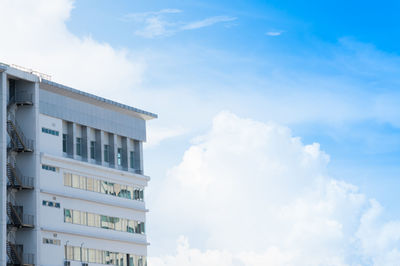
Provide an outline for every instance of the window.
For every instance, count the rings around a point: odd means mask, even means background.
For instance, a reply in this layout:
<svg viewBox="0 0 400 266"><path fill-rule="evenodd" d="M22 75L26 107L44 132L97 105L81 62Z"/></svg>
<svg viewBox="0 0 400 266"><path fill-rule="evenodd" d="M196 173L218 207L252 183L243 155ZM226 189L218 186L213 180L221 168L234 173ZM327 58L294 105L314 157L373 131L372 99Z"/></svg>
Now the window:
<svg viewBox="0 0 400 266"><path fill-rule="evenodd" d="M74 222L72 220L72 210L68 209L64 209L64 222L70 223Z"/></svg>
<svg viewBox="0 0 400 266"><path fill-rule="evenodd" d="M95 159L95 150L96 142L94 141L90 141L90 157L91 159Z"/></svg>
<svg viewBox="0 0 400 266"><path fill-rule="evenodd" d="M106 144L104 146L104 160L105 162L109 162L110 160L110 146Z"/></svg>
<svg viewBox="0 0 400 266"><path fill-rule="evenodd" d="M134 168L134 151L130 151L130 168Z"/></svg>
<svg viewBox="0 0 400 266"><path fill-rule="evenodd" d="M76 155L81 156L82 154L82 138L78 137L76 139Z"/></svg>
<svg viewBox="0 0 400 266"><path fill-rule="evenodd" d="M117 163L120 167L122 164L122 148L118 148L117 151Z"/></svg>
<svg viewBox="0 0 400 266"><path fill-rule="evenodd" d="M66 153L67 153L67 134L63 134L63 152Z"/></svg>
<svg viewBox="0 0 400 266"><path fill-rule="evenodd" d="M53 239L43 238L43 244L47 244L60 245L61 243L61 241L56 239Z"/></svg>
<svg viewBox="0 0 400 266"><path fill-rule="evenodd" d="M75 174L68 173L64 172L64 186L67 186L79 189L91 191L99 193L106 194L123 198L135 200L140 201L144 201L144 189L139 187L135 187L127 185L99 180L91 177L87 177Z"/></svg>
<svg viewBox="0 0 400 266"><path fill-rule="evenodd" d="M70 173L64 173L64 186L67 186L72 187L72 174Z"/></svg>
<svg viewBox="0 0 400 266"><path fill-rule="evenodd" d="M115 217L85 212L76 210L64 209L64 221L67 223L71 223L81 225L106 229L126 232L140 234L144 234L144 222L140 222L123 218Z"/></svg>
<svg viewBox="0 0 400 266"><path fill-rule="evenodd" d="M87 180L87 190L92 191L94 191L94 185L93 178L86 178Z"/></svg>
<svg viewBox="0 0 400 266"><path fill-rule="evenodd" d="M56 167L51 166L42 164L42 169L55 172L57 171Z"/></svg>
<svg viewBox="0 0 400 266"><path fill-rule="evenodd" d="M59 131L54 130L42 127L42 132L45 133L56 136L59 136Z"/></svg>
<svg viewBox="0 0 400 266"><path fill-rule="evenodd" d="M72 213L72 221L73 221L72 223L76 224L80 224L81 220L81 212L77 210L73 210Z"/></svg>
<svg viewBox="0 0 400 266"><path fill-rule="evenodd" d="M80 188L80 176L75 174L72 174L72 187L76 188Z"/></svg>

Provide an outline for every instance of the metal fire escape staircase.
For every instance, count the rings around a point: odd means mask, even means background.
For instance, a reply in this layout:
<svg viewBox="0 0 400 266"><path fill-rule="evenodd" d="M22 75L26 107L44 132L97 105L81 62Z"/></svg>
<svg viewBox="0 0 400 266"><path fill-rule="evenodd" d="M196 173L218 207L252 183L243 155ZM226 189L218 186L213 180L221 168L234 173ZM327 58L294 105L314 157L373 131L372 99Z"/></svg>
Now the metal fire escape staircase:
<svg viewBox="0 0 400 266"><path fill-rule="evenodd" d="M34 228L34 219L33 215L25 214L24 214L22 205L17 204L12 194L8 194L7 209L7 215L9 219L8 227L14 228L17 229L30 229Z"/></svg>
<svg viewBox="0 0 400 266"><path fill-rule="evenodd" d="M6 246L7 258L8 256L7 266L34 266L34 258L33 254L28 254L23 252L23 245L17 244L15 244L15 239L13 238L14 242L8 241L7 242Z"/></svg>
<svg viewBox="0 0 400 266"><path fill-rule="evenodd" d="M33 189L33 177L24 176L18 168L11 163L7 163L7 170L8 184L8 188L20 190L27 189Z"/></svg>
<svg viewBox="0 0 400 266"><path fill-rule="evenodd" d="M7 131L9 135L11 140L10 144L11 144L9 148L14 151L19 152L32 152L33 150L33 140L26 138L17 123L14 115L10 113L8 113L7 126Z"/></svg>

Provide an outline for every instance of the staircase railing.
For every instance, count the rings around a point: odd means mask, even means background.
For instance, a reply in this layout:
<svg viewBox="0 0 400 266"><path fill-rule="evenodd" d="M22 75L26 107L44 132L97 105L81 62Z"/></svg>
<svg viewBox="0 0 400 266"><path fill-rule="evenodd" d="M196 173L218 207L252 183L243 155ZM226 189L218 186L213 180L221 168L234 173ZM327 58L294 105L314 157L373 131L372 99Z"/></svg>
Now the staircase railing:
<svg viewBox="0 0 400 266"><path fill-rule="evenodd" d="M21 173L21 172L15 165L15 163L10 162L12 163L7 163L7 174L11 187L19 189L25 189L23 188L29 189L33 188L34 181L33 177L25 176Z"/></svg>
<svg viewBox="0 0 400 266"><path fill-rule="evenodd" d="M34 216L23 212L23 206L18 204L17 203L14 197L12 194L8 194L7 207L7 215L11 224L12 225L18 228L33 228L34 226Z"/></svg>
<svg viewBox="0 0 400 266"><path fill-rule="evenodd" d="M8 258L13 265L23 265L23 259L21 255L23 254L23 249L22 245L16 245L15 242L13 243L9 241L7 241L7 245L6 250L7 248L7 254Z"/></svg>
<svg viewBox="0 0 400 266"><path fill-rule="evenodd" d="M7 130L8 133L14 146L13 148L17 150L18 151L33 151L34 144L33 140L26 137L16 121L15 117L12 113L8 113Z"/></svg>
<svg viewBox="0 0 400 266"><path fill-rule="evenodd" d="M7 252L8 260L12 265L34 265L34 254L30 253L24 253L23 250L23 245L19 244L16 244L15 239L16 238L13 238L13 242L7 240L7 244L6 248Z"/></svg>

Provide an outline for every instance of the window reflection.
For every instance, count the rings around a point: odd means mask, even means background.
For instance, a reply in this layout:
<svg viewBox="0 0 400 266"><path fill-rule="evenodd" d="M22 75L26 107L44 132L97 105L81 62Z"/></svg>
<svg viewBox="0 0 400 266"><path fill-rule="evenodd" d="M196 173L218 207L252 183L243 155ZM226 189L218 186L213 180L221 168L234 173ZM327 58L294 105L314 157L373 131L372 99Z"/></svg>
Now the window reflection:
<svg viewBox="0 0 400 266"><path fill-rule="evenodd" d="M82 211L68 209L64 209L64 221L68 223L76 224L95 227L106 229L114 230L132 233L141 234L145 234L145 223L140 221L136 221L122 218L96 214Z"/></svg>
<svg viewBox="0 0 400 266"><path fill-rule="evenodd" d="M117 252L107 251L88 248L84 248L76 246L65 246L65 254L67 260L71 260L80 261L88 263L93 263L113 265L122 266L147 266L147 259L145 256L141 256L133 254L129 254Z"/></svg>
<svg viewBox="0 0 400 266"><path fill-rule="evenodd" d="M68 173L64 172L64 186L67 186L79 189L86 190L119 197L129 199L140 201L144 201L144 190L141 188L104 181L96 179L89 177L82 176L75 174Z"/></svg>

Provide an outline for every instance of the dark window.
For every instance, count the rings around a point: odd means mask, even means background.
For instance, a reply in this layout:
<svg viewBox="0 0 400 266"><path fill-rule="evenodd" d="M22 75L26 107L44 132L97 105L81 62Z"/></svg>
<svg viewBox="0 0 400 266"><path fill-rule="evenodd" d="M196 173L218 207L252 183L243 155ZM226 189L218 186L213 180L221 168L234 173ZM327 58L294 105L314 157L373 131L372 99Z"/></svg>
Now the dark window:
<svg viewBox="0 0 400 266"><path fill-rule="evenodd" d="M42 132L45 133L50 134L55 136L59 136L59 132L55 130L53 130L46 128L42 127Z"/></svg>
<svg viewBox="0 0 400 266"><path fill-rule="evenodd" d="M134 168L134 152L132 151L130 151L130 168Z"/></svg>
<svg viewBox="0 0 400 266"><path fill-rule="evenodd" d="M95 141L91 141L90 144L90 157L91 159L95 159L95 148L96 144L95 146L96 142Z"/></svg>
<svg viewBox="0 0 400 266"><path fill-rule="evenodd" d="M104 160L105 162L109 162L110 160L110 149L109 151L110 146L106 144L105 146L104 144Z"/></svg>
<svg viewBox="0 0 400 266"><path fill-rule="evenodd" d="M82 152L82 138L77 137L76 140L76 154L79 156L81 156Z"/></svg>
<svg viewBox="0 0 400 266"><path fill-rule="evenodd" d="M118 148L117 151L117 161L118 165L122 165L122 148Z"/></svg>
<svg viewBox="0 0 400 266"><path fill-rule="evenodd" d="M67 150L67 134L63 134L63 152L65 152L66 154Z"/></svg>

